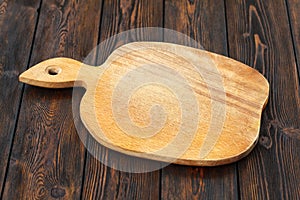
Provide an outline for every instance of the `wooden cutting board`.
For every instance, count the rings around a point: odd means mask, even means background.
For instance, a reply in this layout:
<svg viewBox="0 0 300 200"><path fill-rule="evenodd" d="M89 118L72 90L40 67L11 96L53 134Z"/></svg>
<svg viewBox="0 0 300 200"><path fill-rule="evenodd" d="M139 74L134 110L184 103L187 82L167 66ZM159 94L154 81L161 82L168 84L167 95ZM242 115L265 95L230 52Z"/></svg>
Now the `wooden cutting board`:
<svg viewBox="0 0 300 200"><path fill-rule="evenodd" d="M32 85L49 88L63 88L77 86L86 88L86 92L82 99L80 106L80 114L82 121L93 137L101 144L109 148L129 155L161 161L187 165L206 166L212 166L230 163L238 160L247 155L254 147L258 139L260 126L261 114L268 100L269 85L267 80L256 70L235 60L209 52L189 47L169 43L147 42L137 42L124 45L114 51L102 66L96 67L87 65L68 58L54 58L41 62L20 75L19 81Z"/></svg>

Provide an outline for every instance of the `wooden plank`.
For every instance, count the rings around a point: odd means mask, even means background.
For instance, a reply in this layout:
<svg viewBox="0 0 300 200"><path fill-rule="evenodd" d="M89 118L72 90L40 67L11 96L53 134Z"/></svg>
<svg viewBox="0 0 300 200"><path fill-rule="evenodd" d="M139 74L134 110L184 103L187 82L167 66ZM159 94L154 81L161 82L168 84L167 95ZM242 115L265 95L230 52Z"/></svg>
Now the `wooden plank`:
<svg viewBox="0 0 300 200"><path fill-rule="evenodd" d="M270 95L269 102L263 114L263 119L258 147L254 149L253 153L238 164L240 187L240 194L243 199L299 199L300 189L300 140L299 142L300 113L299 82L297 73L292 41L285 2L282 0L275 1L269 0L245 0L241 1L235 0L227 0L226 2L230 56L242 61L251 66L257 69L267 77L270 83Z"/></svg>
<svg viewBox="0 0 300 200"><path fill-rule="evenodd" d="M160 175L159 171L144 173L131 173L109 167L103 164L97 159L89 154L88 153L87 159L84 178L85 177L82 196L83 199L159 199L159 179ZM141 171L149 168L152 163L147 160L144 160L130 157L108 149L101 146L93 139L89 138L89 145L93 146L93 154L97 153L101 155L101 160L111 164L110 166L119 168L122 165L130 165L125 168L127 169L134 168L139 168Z"/></svg>
<svg viewBox="0 0 300 200"><path fill-rule="evenodd" d="M84 178L83 191L82 195L83 199L159 199L159 179L160 175L159 171L144 173L130 173L114 169L106 166L89 154L88 153L85 173ZM100 41L104 41L108 38L123 31L139 27L156 26L162 26L163 12L162 13L163 4L163 0L147 0L139 1L129 0L131 1L123 0L118 1L116 0L105 0L104 3L100 36ZM142 171L148 169L149 165L154 164L147 160L138 159L109 150L101 146L94 140L90 136L89 143L93 155L99 155L100 159L109 162L111 167L118 168L123 165L128 170L135 168L139 168ZM105 52L99 52L97 61L97 65L100 65L115 48L126 42L132 41L130 37L125 37L123 41L118 43L112 40L105 46ZM151 40L151 35L147 34L141 34L146 37L145 40Z"/></svg>
<svg viewBox="0 0 300 200"><path fill-rule="evenodd" d="M25 91L15 138L3 197L7 199L51 199L55 198L74 199L79 199L81 190L82 177L84 162L85 150L79 139L74 126L71 106L72 104L72 89L60 90L47 90L35 87L25 87ZM43 2L30 65L32 65L47 58L57 56L65 56L80 60L85 57L97 42L101 9L101 1L89 1L91 2L73 0L69 1L58 1L52 0ZM25 29L22 33L18 32L19 35L26 35L27 31ZM22 24L27 27L27 21Z"/></svg>
<svg viewBox="0 0 300 200"><path fill-rule="evenodd" d="M287 2L289 16L290 24L292 30L294 47L296 55L296 59L298 66L298 74L300 78L300 19L300 2L297 0L286 0Z"/></svg>
<svg viewBox="0 0 300 200"><path fill-rule="evenodd" d="M203 0L205 1L196 0L192 1L188 0L182 1L170 0L166 0L165 5L165 27L184 33L201 43L204 49L221 54L227 55L227 46L225 16L224 2L220 1L215 1ZM231 199L238 199L238 192L236 169L235 163L230 165L210 168L191 167L172 165L162 170L162 178L161 182L162 188L162 199Z"/></svg>
<svg viewBox="0 0 300 200"><path fill-rule="evenodd" d="M18 75L27 68L31 46L33 40L35 27L38 14L37 12L40 0L32 1L28 4L13 1L1 0L0 3L0 86L0 108L1 112L0 117L0 156L1 160L0 165L0 199L4 180L11 147L17 119L21 96L22 88L22 84L18 82ZM18 34L22 32L27 32L24 35Z"/></svg>
<svg viewBox="0 0 300 200"><path fill-rule="evenodd" d="M197 42L206 50L227 56L227 45L226 32L225 13L224 2L220 1L210 1L188 0L178 2L174 0L165 0L165 17L164 22L165 27L185 34L193 39ZM170 40L172 43L172 38L165 38L165 40ZM173 41L177 41L177 39Z"/></svg>

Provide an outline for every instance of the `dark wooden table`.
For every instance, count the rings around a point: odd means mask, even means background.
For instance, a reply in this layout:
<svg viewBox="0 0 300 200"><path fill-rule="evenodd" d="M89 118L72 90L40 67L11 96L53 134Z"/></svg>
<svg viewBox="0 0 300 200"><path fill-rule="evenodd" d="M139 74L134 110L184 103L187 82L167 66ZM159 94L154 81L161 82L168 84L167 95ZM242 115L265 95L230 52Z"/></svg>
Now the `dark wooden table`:
<svg viewBox="0 0 300 200"><path fill-rule="evenodd" d="M0 0L0 161L0 199L161 199L300 199L300 95L299 91L300 39L300 1L294 0L126 0ZM236 163L224 166L207 168L172 165L153 172L137 174L118 171L104 165L88 153L78 136L77 131L87 132L84 128L76 130L72 113L72 89L53 90L29 86L18 82L18 75L29 67L45 59L60 56L70 57L82 61L97 44L113 35L137 27L164 27L184 33L201 43L206 50L225 55L245 63L259 70L270 81L270 95L269 102L263 114L259 142L249 156ZM102 154L110 154L110 150L100 146Z"/></svg>

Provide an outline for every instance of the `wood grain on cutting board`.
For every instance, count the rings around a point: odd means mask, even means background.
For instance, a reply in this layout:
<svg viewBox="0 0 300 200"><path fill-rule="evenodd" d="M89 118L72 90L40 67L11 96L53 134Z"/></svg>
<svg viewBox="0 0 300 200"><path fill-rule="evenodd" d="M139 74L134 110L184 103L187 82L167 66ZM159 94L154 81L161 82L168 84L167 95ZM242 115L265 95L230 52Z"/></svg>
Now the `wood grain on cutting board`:
<svg viewBox="0 0 300 200"><path fill-rule="evenodd" d="M206 165L211 166L229 163L246 156L256 143L259 131L261 113L267 102L269 89L268 83L264 77L254 69L232 59L205 51L176 44L157 42L137 42L124 45L113 52L102 66L96 67L87 66L71 59L57 58L46 60L20 75L20 81L33 85L52 88L70 87L73 85L86 87L86 92L80 106L80 115L86 127L98 142L114 150L134 156L162 161L188 165ZM152 119L147 115L154 105L160 105L165 109L166 119ZM128 95L125 100L121 100L124 95ZM161 117L162 113L154 117Z"/></svg>

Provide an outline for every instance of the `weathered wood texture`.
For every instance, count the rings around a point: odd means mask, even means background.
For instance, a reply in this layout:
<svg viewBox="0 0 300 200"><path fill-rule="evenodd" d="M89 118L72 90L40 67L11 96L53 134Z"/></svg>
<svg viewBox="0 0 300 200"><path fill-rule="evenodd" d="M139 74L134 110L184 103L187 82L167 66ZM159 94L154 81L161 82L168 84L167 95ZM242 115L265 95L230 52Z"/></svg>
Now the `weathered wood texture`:
<svg viewBox="0 0 300 200"><path fill-rule="evenodd" d="M80 197L85 150L78 137L73 122L72 111L71 107L72 99L72 90L46 90L39 88L26 86L25 89L16 134L13 145L9 168L4 190L3 199L54 199L58 198L71 199L77 199ZM90 1L87 5L86 1L58 1L53 0L49 1L43 1L32 54L31 65L49 57L60 56L66 56L76 58L80 60L85 57L88 53L97 43L101 5L101 1ZM24 52L28 51L27 47L14 45L19 48ZM24 22L18 26L27 28L28 22ZM18 32L19 35L26 35L27 31ZM25 41L20 37L18 41Z"/></svg>
<svg viewBox="0 0 300 200"><path fill-rule="evenodd" d="M263 115L263 121L261 129L261 134L258 146L249 157L238 163L240 190L241 197L244 199L299 199L300 189L300 143L299 138L300 128L300 111L299 82L294 54L293 47L286 6L283 0L274 1L268 0L264 1L256 0L245 1L231 0L226 0L228 32L229 50L230 56L247 64L257 69L267 77L270 83L270 95L269 102Z"/></svg>
<svg viewBox="0 0 300 200"><path fill-rule="evenodd" d="M82 198L85 199L158 199L160 190L159 185L160 184L159 179L160 175L159 171L138 174L125 172L113 169L104 165L88 153L86 161ZM157 0L154 1L150 0L137 1L131 0L129 1L125 0L104 0L99 42L102 42L114 35L127 30L140 27L162 26L163 12L163 0ZM99 155L104 160L109 160L112 166L118 167L124 165L130 165L135 164L134 168L139 168L140 170L147 169L147 163L152 164L146 160L132 158L107 149L99 145L96 141L89 137L89 144L93 150L92 154ZM112 40L113 41L108 42L104 52L97 52L101 55L97 56L96 64L100 65L114 49L123 44L132 41L132 38L128 37L124 37L124 40L118 43ZM151 35L147 34L141 34L147 40L151 40Z"/></svg>
<svg viewBox="0 0 300 200"><path fill-rule="evenodd" d="M298 74L300 79L300 19L300 1L296 0L286 0L287 2L288 11L289 15L290 24L293 36L293 41L297 64L298 68Z"/></svg>
<svg viewBox="0 0 300 200"><path fill-rule="evenodd" d="M0 111L0 160L1 158L0 167L0 199L1 197L1 190L3 186L11 146L16 124L20 102L22 89L22 85L18 81L18 75L25 70L28 64L37 18L38 14L37 11L39 7L39 0L29 2L27 4L23 2L2 0L0 3ZM26 34L19 34L26 32Z"/></svg>
<svg viewBox="0 0 300 200"><path fill-rule="evenodd" d="M157 171L146 173L130 173L118 170L105 166L98 160L89 154L88 153L86 164L82 196L82 199L159 199L160 186L159 188L160 175L159 171ZM137 167L142 170L148 168L149 161L140 159L131 158L129 157L105 148L99 145L96 141L89 138L89 145L93 145L93 152L101 155L101 160L105 161L109 160L109 163L112 163L111 166L119 167L119 165L131 165L127 167L128 170L132 166L136 168Z"/></svg>
<svg viewBox="0 0 300 200"><path fill-rule="evenodd" d="M169 0L165 0L165 27L181 32L189 36L201 44L204 49L221 54L227 55L227 46L224 2L220 1L212 1L208 0L202 1L198 0L192 1L187 0L183 1ZM208 168L186 167L173 165L162 170L162 192L161 190L162 199L207 199L209 198L214 199L218 198L233 199L238 199L238 186L236 170L236 163L225 167Z"/></svg>
<svg viewBox="0 0 300 200"><path fill-rule="evenodd" d="M0 0L0 160L0 187L5 185L2 199L27 199L34 198L55 199L76 199L117 198L121 199L146 198L158 199L161 195L162 199L220 198L235 199L239 197L246 199L299 199L300 174L299 109L299 0L225 0L225 7L223 1L189 0L179 1L171 0L159 1L105 0L102 18L100 21L102 0L83 1L79 0L53 1L43 1L42 9L39 11L40 1ZM268 78L271 84L271 95L267 109L264 113L259 144L250 156L236 164L214 168L196 168L172 165L163 170L161 183L159 172L140 174L123 173L105 166L88 154L84 171L84 148L77 136L73 123L71 105L71 90L60 90L56 91L26 86L20 112L18 110L22 92L22 85L17 80L17 75L27 67L54 56L68 56L81 61L95 45L98 40L102 41L113 34L139 26L163 26L163 21L167 27L186 33L202 43L205 49L227 55L226 24L227 20L229 56L256 68ZM105 157L115 153L95 144L91 139L89 144L96 147L95 151ZM32 42L39 12L41 13L34 43ZM119 44L109 44L107 55ZM9 165L7 165L12 140L13 147ZM75 97L80 101L83 91ZM126 163L129 157L124 156L122 162ZM136 161L142 168L145 162ZM30 56L30 48L34 44L33 53ZM298 62L298 73L296 63L295 54ZM238 173L234 168L238 165ZM101 32L98 38L99 27Z"/></svg>

